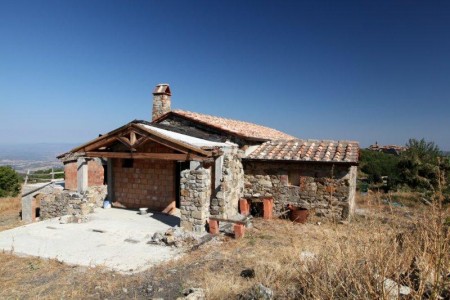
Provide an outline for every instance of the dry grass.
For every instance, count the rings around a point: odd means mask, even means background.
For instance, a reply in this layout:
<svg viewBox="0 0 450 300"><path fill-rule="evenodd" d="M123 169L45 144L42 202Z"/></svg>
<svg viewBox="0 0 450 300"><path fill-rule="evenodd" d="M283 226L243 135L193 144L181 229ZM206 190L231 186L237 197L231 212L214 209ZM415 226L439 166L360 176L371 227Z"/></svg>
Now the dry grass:
<svg viewBox="0 0 450 300"><path fill-rule="evenodd" d="M21 201L19 197L14 198L10 197L8 198L0 198L0 231L10 229L21 225L21 221L19 215L21 208Z"/></svg>
<svg viewBox="0 0 450 300"><path fill-rule="evenodd" d="M5 198L0 198L0 214L10 211L19 211L21 208L21 204L20 197L9 197Z"/></svg>
<svg viewBox="0 0 450 300"><path fill-rule="evenodd" d="M57 299L68 298L75 299L116 297L125 295L122 288L133 282L134 278L117 274L106 270L102 268L90 268L75 266L69 266L54 260L48 260L31 257L18 257L8 253L4 253L0 255L0 290L0 299L20 298L23 299ZM131 293L127 296L133 297Z"/></svg>
<svg viewBox="0 0 450 300"><path fill-rule="evenodd" d="M439 206L395 207L383 204L376 195L364 199L365 215L356 217L348 224L326 222L318 225L314 217L305 225L294 224L286 220L255 220L253 229L247 230L245 238L238 240L222 237L190 252L180 259L165 263L140 274L128 276L106 271L100 268L91 269L67 266L58 262L33 258L19 258L6 253L0 255L0 298L112 298L130 298L147 299L152 297L175 298L187 287L201 287L205 289L208 299L235 299L240 296L250 296L251 287L259 282L273 290L277 299L385 299L389 293L383 287L383 278L389 278L412 288L411 298L418 299L429 293L428 298L436 298L449 284L447 276L450 270L450 249L449 228L442 224L449 211ZM246 279L241 277L240 272L246 268L254 268L256 278ZM301 253L306 251L315 254L313 259L301 259Z"/></svg>

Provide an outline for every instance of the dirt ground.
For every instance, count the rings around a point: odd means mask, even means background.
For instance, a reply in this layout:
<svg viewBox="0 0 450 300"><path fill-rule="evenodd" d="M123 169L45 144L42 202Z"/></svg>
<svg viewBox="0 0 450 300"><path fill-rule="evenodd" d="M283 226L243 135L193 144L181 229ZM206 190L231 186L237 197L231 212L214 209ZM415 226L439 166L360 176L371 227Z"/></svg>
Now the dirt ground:
<svg viewBox="0 0 450 300"><path fill-rule="evenodd" d="M380 278L391 278L412 285L404 279L414 258L422 254L421 259L431 261L420 275L427 279L432 272L428 270L431 265L449 272L449 235L433 235L435 228L423 228L419 226L433 224L434 220L448 215L448 208L442 216L423 208L396 207L371 201L360 202L358 215L350 223L328 222L311 217L307 224L297 224L281 219L267 221L255 218L253 228L247 230L244 238L236 240L229 236L219 235L201 246L188 249L186 254L181 258L161 264L141 273L130 275L123 275L101 268L91 268L66 265L56 260L46 260L33 257L17 257L8 253L0 253L0 299L28 298L51 299L69 298L74 299L150 299L154 298L175 299L181 295L184 289L192 287L204 288L207 299L252 299L251 289L259 282L272 290L276 299L381 299L388 293L380 284ZM421 298L426 288L424 283L409 295L412 299ZM243 278L240 273L247 268L254 269L254 278ZM440 292L448 283L440 282L436 289ZM305 261L304 254L313 258L311 264ZM434 247L438 241L442 247L436 252ZM418 232L425 240L417 240ZM428 243L426 239L433 240L434 244ZM416 245L428 245L425 249ZM442 259L434 260L438 256Z"/></svg>

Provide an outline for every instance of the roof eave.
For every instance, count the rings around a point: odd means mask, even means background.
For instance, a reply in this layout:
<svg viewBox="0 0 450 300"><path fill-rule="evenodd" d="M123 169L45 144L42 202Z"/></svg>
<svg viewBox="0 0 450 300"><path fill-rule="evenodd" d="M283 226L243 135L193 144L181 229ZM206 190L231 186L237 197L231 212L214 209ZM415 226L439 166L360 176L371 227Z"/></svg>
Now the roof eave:
<svg viewBox="0 0 450 300"><path fill-rule="evenodd" d="M339 164L346 165L344 164L358 166L360 162L348 161L328 161L318 160L320 161L312 160L303 160L283 159L268 159L248 158L244 158L241 160L245 161L256 162L279 162L300 163L306 163L310 164L314 163L329 164Z"/></svg>
<svg viewBox="0 0 450 300"><path fill-rule="evenodd" d="M115 134L123 130L130 128L134 128L143 131L147 134L155 136L162 140L166 140L183 148L184 148L190 152L191 151L206 157L210 157L215 154L211 151L206 150L172 139L159 133L154 131L148 130L144 127L139 125L139 120L134 120L114 130L81 145L76 147L69 151L56 157L63 161L64 161L67 156L74 153L86 152L86 148L94 144L102 141L109 138L113 138Z"/></svg>

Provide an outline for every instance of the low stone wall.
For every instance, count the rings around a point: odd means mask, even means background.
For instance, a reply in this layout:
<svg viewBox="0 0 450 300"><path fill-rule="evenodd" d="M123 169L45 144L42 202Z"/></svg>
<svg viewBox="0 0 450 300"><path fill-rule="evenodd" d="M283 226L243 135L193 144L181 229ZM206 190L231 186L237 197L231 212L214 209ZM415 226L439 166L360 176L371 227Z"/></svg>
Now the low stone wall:
<svg viewBox="0 0 450 300"><path fill-rule="evenodd" d="M239 199L244 195L244 176L243 165L235 149L233 153L224 154L222 168L222 175L221 182L217 190L215 195L211 200L211 209L210 211L211 215L227 218L234 216L238 213L238 207Z"/></svg>
<svg viewBox="0 0 450 300"><path fill-rule="evenodd" d="M66 215L79 216L84 216L92 212L94 208L102 206L107 194L107 186L97 186L95 187L90 187L85 195L78 194L78 193L65 190L63 191L55 189L54 191L48 194L42 194L39 196L40 200L40 219L42 220Z"/></svg>
<svg viewBox="0 0 450 300"><path fill-rule="evenodd" d="M209 217L209 212L211 192L211 173L209 169L200 168L196 170L184 170L181 172L180 187L180 203L181 223L181 227L194 232L205 232L205 226Z"/></svg>
<svg viewBox="0 0 450 300"><path fill-rule="evenodd" d="M285 210L287 205L290 204L308 209L315 213L316 215L332 219L347 219L353 212L356 183L356 167L347 165L336 165L321 163L292 163L254 162L244 162L245 178L245 186L244 197L248 198L265 196L274 198L274 207L275 213Z"/></svg>

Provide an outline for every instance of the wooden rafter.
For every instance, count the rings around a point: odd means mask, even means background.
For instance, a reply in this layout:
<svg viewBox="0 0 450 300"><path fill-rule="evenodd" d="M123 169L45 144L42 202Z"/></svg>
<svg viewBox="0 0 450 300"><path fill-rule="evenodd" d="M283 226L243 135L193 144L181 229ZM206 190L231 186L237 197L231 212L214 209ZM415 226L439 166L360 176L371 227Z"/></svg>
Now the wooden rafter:
<svg viewBox="0 0 450 300"><path fill-rule="evenodd" d="M165 135L141 125L137 123L130 123L104 135L99 137L89 142L71 150L72 153L82 152L89 153L91 157L109 157L136 158L186 160L186 159L201 160L205 157L212 157L218 154L211 151L205 150ZM173 154L157 153L140 153L136 152L137 148L149 140L167 147L181 154L171 153ZM115 142L119 142L125 145L130 151L130 153L119 152L116 156L110 152L98 151L101 149L109 146ZM164 156L169 157L164 159Z"/></svg>
<svg viewBox="0 0 450 300"><path fill-rule="evenodd" d="M203 155L206 156L211 156L211 152L210 151L206 151L199 148L194 147L181 142L177 141L165 136L161 136L159 133L151 131L146 130L146 128L141 126L137 124L134 124L135 128L139 128L140 129L152 140L175 150L186 153L193 151Z"/></svg>
<svg viewBox="0 0 450 300"><path fill-rule="evenodd" d="M117 158L128 159L146 159L169 160L178 160L182 161L189 160L196 160L201 161L209 158L202 157L189 153L186 154L182 153L138 153L116 152L109 152L93 151L91 152L86 152L84 156L91 157Z"/></svg>

